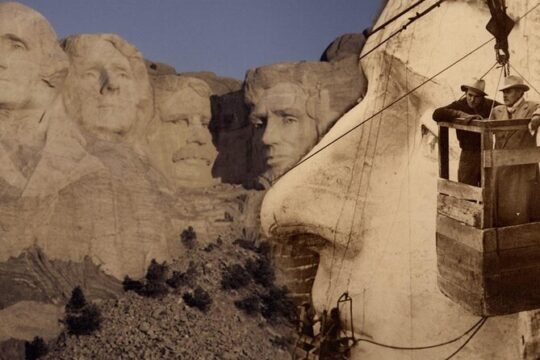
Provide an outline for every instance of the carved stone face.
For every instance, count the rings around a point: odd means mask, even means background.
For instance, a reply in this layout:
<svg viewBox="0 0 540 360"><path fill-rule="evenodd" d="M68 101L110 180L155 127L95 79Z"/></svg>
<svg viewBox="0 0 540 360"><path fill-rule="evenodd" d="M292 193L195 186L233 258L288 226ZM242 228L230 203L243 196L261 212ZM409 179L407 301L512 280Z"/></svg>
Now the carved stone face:
<svg viewBox="0 0 540 360"><path fill-rule="evenodd" d="M41 45L48 42L54 44L56 37L53 30L44 18L36 12L19 4L11 3L2 3L0 7L0 108L14 109L34 107L36 92L40 90L38 84L41 80L41 73L45 60L45 54Z"/></svg>
<svg viewBox="0 0 540 360"><path fill-rule="evenodd" d="M145 66L141 59L129 59L117 46L120 40L116 39L116 43L99 35L86 35L71 42L68 49L72 59L72 69L68 77L68 107L84 129L101 138L110 139L115 139L123 137L131 131L141 114L142 108L141 102L147 95L149 83L147 78L138 77L132 61L140 62L140 66Z"/></svg>
<svg viewBox="0 0 540 360"><path fill-rule="evenodd" d="M266 177L270 180L281 175L301 159L314 145L318 139L317 124L315 120L308 115L306 105L308 96L300 86L290 83L280 83L268 89L259 90L250 113L250 120L255 129L254 140L254 147L261 150L267 166Z"/></svg>
<svg viewBox="0 0 540 360"><path fill-rule="evenodd" d="M212 178L211 167L217 155L208 126L211 118L210 97L210 88L201 80L189 78L182 78L172 75L169 85L165 87L156 85L156 105L161 119L156 132L152 137L151 144L152 151L157 158L158 166L177 186L194 187L202 187L214 184L217 180Z"/></svg>
<svg viewBox="0 0 540 360"><path fill-rule="evenodd" d="M479 26L488 16L485 4L479 1L459 0L445 3L415 24L414 30L402 32L399 40L378 49L361 61L368 77L368 91L363 101L339 120L312 152L336 141L276 182L266 195L261 212L261 221L264 231L276 240L318 253L320 260L310 295L318 312L335 307L339 297L346 291L353 301L350 315L347 304L340 306L342 323L348 328L351 315L357 336L388 344L411 347L444 342L473 325L479 319L442 294L437 285L436 227L437 207L437 152L429 147L430 141L421 134L422 119L431 118L433 109L458 99L462 94L455 91L463 78L477 77L486 72L493 60L492 42L430 82L426 80L485 41L489 35ZM491 318L458 356L464 359L497 359L520 358L518 346L522 339L517 329L517 315ZM515 49L513 61L518 71L529 75L529 81L540 80L540 62L533 49L540 49L540 39L523 35L540 31L537 12L532 12L513 31L509 41ZM400 351L360 342L352 350L351 359L435 359L447 357L455 348L442 347L420 351ZM377 24L381 24L414 2L389 0ZM396 22L368 39L365 49L370 49L402 25ZM509 5L509 14L514 18L525 13L531 5L515 2ZM486 76L487 89L496 89L500 71L494 70ZM440 22L452 24L452 31L439 31ZM403 101L399 97L426 82ZM389 108L376 116L371 116L391 104Z"/></svg>

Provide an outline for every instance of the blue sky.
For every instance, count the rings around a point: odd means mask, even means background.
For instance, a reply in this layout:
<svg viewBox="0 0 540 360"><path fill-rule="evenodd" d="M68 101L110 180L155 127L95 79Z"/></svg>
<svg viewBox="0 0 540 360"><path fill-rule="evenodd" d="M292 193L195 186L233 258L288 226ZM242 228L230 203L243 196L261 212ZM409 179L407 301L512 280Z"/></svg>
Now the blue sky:
<svg viewBox="0 0 540 360"><path fill-rule="evenodd" d="M380 0L152 0L19 0L23 3L41 12L51 23L60 37L78 33L112 32L120 35L139 48L146 58L174 65L178 72L208 70L223 76L229 76L241 79L247 69L275 62L305 60L317 60L324 49L335 37L348 32L360 32L370 25L380 6Z"/></svg>

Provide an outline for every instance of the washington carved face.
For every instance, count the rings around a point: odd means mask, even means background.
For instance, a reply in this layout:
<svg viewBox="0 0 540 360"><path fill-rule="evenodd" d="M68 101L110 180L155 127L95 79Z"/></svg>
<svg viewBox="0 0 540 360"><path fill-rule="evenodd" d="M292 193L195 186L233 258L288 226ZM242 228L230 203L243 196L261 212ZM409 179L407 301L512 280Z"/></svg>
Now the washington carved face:
<svg viewBox="0 0 540 360"><path fill-rule="evenodd" d="M83 128L100 138L113 139L124 136L131 131L140 114L142 107L141 103L145 96L149 85L147 77L140 77L133 65L136 62L143 66L142 60L135 57L128 57L119 45L129 46L122 44L121 39L104 37L97 35L85 35L76 38L68 43L67 50L72 60L72 69L68 77L68 106Z"/></svg>
<svg viewBox="0 0 540 360"><path fill-rule="evenodd" d="M156 81L156 105L161 119L156 133L152 136L153 140L151 145L154 155L158 155L159 166L172 180L178 186L198 187L213 185L216 181L211 174L211 167L217 155L208 126L211 118L210 97L211 93L210 89L204 81L193 78L168 76Z"/></svg>
<svg viewBox="0 0 540 360"><path fill-rule="evenodd" d="M266 175L270 180L281 175L301 159L314 145L318 139L317 124L315 120L308 115L306 105L308 97L302 88L295 84L289 83L280 83L268 89L257 91L257 96L251 109L250 120L255 129L254 140L254 146L262 151L268 169Z"/></svg>
<svg viewBox="0 0 540 360"><path fill-rule="evenodd" d="M52 37L48 40L52 43L56 40L54 33L44 18L34 11L21 5L12 3L0 4L0 107L12 109L32 107L37 84L41 81L40 74L45 55L40 45L40 37ZM49 31L39 31L47 27Z"/></svg>

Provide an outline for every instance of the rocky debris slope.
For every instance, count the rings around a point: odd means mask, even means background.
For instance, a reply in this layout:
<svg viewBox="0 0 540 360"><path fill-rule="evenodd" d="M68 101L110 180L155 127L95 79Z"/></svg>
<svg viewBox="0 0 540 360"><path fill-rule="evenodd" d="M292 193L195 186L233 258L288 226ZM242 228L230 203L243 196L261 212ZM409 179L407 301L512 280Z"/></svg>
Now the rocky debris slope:
<svg viewBox="0 0 540 360"><path fill-rule="evenodd" d="M279 293L280 289L273 283L274 276L271 270L261 271L262 266L253 265L267 261L269 254L263 253L264 246L259 246L260 240L250 236L246 231L231 232L225 237L207 238L207 233L198 233L194 227L195 236L188 230L178 241L187 248L185 256L175 260L167 267L166 278L177 278L167 286L167 294L154 298L142 296L133 291L129 291L119 298L101 301L98 305L104 319L100 330L93 335L76 337L63 332L55 343L48 344L52 349L45 359L275 359L289 359L294 330L290 320L294 307L289 303L285 303L292 312L288 313L274 303L267 301L271 294ZM190 307L192 295L197 298L197 288L204 290L210 300L207 308ZM231 268L244 268L246 277L233 285L224 285L224 278L230 279ZM252 299L247 312L238 308L235 303L247 299Z"/></svg>

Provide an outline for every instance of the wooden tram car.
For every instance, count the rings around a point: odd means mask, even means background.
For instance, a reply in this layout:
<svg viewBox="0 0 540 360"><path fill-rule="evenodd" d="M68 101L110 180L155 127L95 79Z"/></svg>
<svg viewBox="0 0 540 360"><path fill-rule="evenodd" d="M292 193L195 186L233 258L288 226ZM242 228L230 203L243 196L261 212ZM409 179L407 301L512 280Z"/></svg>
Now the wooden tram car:
<svg viewBox="0 0 540 360"><path fill-rule="evenodd" d="M496 197L495 184L497 180L495 168L501 166L540 163L540 148L514 149L515 150L493 149L494 134L499 131L525 130L530 119L494 120L474 120L469 123L459 119L452 122L439 122L439 169L436 243L438 271L438 284L441 291L452 300L476 315L490 316L512 313L540 307L540 222L533 222L520 225L500 227L495 227ZM448 132L449 128L473 131L481 134L481 186L477 187L449 180L449 149Z"/></svg>

